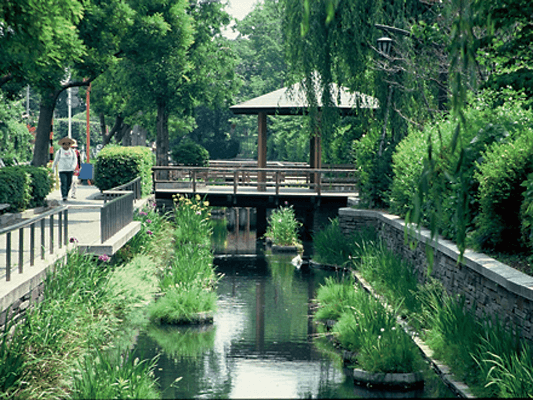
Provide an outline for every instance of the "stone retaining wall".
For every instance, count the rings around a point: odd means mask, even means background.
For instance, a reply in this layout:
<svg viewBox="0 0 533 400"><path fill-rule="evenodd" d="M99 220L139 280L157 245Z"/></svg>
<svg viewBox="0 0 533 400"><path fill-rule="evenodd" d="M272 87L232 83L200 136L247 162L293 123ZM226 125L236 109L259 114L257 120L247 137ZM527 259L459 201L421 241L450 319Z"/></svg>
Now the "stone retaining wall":
<svg viewBox="0 0 533 400"><path fill-rule="evenodd" d="M522 273L481 253L466 250L462 262L458 264L459 254L458 248L452 242L439 238L437 242L431 240L430 232L426 229L417 230L408 236L413 245L405 244L405 222L399 217L378 211L341 208L339 212L339 224L345 234L367 227L374 227L389 248L413 264L420 284L425 281L428 265L426 246L431 246L434 250L434 263L431 276L439 280L450 294L460 294L465 296L466 304L474 309L476 316L481 318L485 315L496 316L514 329L518 329L522 337L533 342L533 277Z"/></svg>

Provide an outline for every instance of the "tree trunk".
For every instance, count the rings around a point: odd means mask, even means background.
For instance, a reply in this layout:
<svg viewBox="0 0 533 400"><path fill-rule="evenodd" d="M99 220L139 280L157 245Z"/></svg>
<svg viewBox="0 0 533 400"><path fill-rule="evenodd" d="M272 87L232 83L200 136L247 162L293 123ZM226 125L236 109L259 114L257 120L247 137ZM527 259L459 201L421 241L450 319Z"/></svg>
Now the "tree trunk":
<svg viewBox="0 0 533 400"><path fill-rule="evenodd" d="M36 131L35 147L31 164L35 166L46 166L50 159L50 135L52 131L52 127L53 115L56 103L56 100L60 92L56 90L51 90L47 93L42 95L40 106L40 110L38 124Z"/></svg>
<svg viewBox="0 0 533 400"><path fill-rule="evenodd" d="M168 113L166 101L162 101L157 103L157 117L156 121L157 127L156 150L156 166L168 166L169 139L168 128Z"/></svg>

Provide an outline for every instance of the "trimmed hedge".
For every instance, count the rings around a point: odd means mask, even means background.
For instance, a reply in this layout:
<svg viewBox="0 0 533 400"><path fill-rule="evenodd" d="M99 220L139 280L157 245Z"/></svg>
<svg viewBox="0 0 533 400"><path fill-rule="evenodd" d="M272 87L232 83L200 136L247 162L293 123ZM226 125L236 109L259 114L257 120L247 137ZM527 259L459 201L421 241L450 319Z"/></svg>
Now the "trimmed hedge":
<svg viewBox="0 0 533 400"><path fill-rule="evenodd" d="M11 166L9 167L0 168L0 203L8 203L12 206L5 211L10 212L17 212L24 211L29 206L31 199L31 178L29 173L24 169L17 166Z"/></svg>
<svg viewBox="0 0 533 400"><path fill-rule="evenodd" d="M151 193L152 187L152 168L155 163L155 157L150 148L144 147L124 147L117 145L108 145L100 151L96 160L94 175L94 183L101 191L108 190L121 185L127 183L140 176L141 177L142 195L145 196Z"/></svg>

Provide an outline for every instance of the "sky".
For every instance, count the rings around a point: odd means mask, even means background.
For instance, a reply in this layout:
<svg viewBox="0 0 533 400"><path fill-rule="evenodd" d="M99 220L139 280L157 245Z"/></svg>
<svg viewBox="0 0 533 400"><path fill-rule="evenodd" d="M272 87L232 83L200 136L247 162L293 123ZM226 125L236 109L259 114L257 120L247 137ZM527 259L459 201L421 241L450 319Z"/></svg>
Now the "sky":
<svg viewBox="0 0 533 400"><path fill-rule="evenodd" d="M252 9L254 5L261 2L261 0L227 0L228 7L226 7L226 11L233 17L239 19L237 20L242 20ZM238 35L232 32L231 28L224 31L224 36L229 37L227 38L233 39Z"/></svg>

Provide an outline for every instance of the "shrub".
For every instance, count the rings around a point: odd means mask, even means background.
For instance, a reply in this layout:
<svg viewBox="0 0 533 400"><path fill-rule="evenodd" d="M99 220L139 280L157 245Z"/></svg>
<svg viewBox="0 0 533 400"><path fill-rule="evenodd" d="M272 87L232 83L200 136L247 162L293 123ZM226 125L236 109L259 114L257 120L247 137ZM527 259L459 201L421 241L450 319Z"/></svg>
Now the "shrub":
<svg viewBox="0 0 533 400"><path fill-rule="evenodd" d="M209 159L209 152L202 146L196 143L189 139L183 139L179 145L173 148L171 153L173 159L178 165L193 166L207 166Z"/></svg>
<svg viewBox="0 0 533 400"><path fill-rule="evenodd" d="M18 166L18 167L27 172L30 176L31 180L30 185L30 189L31 199L28 206L32 208L46 205L46 198L52 189L52 179L49 170L44 167L38 167L26 165Z"/></svg>
<svg viewBox="0 0 533 400"><path fill-rule="evenodd" d="M31 199L31 179L30 174L23 169L15 166L0 168L0 203L8 203L12 206L6 211L13 212L22 211L26 209L30 203Z"/></svg>
<svg viewBox="0 0 533 400"><path fill-rule="evenodd" d="M418 189L424 169L428 161L428 144L431 140L435 175L427 183L427 192L423 204L419 205L423 222L428 226L432 217L442 235L451 239L456 239L458 228L462 223L469 231L474 229L474 219L479 212L479 205L477 198L479 183L473 176L478 167L477 163L486 149L494 143L505 143L513 138L521 135L524 129L531 125L533 120L531 111L524 110L519 103L508 103L496 108L492 108L490 99L481 98L464 112L467 123L461 134L462 144L465 149L460 160L457 152L449 158L449 145L455 132L456 124L447 117L428 126L422 131L411 131L397 147L393 159L393 180L390 190L390 210L402 217L414 209L414 197ZM459 199L466 194L470 200L465 216L457 213ZM459 159L461 162L461 175L456 174Z"/></svg>
<svg viewBox="0 0 533 400"><path fill-rule="evenodd" d="M521 186L533 170L533 129L530 127L514 141L500 146L494 145L485 153L483 162L477 165L479 169L474 176L479 183L479 191L480 213L476 221L476 231L473 236L476 243L483 249L492 249L496 251L518 251L524 244L521 238L521 226L520 213L525 186Z"/></svg>
<svg viewBox="0 0 533 400"><path fill-rule="evenodd" d="M101 191L108 190L126 183L140 176L141 177L142 195L145 196L151 192L152 186L152 173L151 169L155 162L155 158L151 150L146 147L124 147L116 145L108 145L100 151L96 160L94 176L94 183Z"/></svg>
<svg viewBox="0 0 533 400"><path fill-rule="evenodd" d="M381 156L378 155L380 140L380 133L376 130L372 130L360 139L352 143L352 150L356 172L359 183L361 205L364 207L375 208L382 208L388 206L388 197L387 193L391 182L392 173L391 164L391 159L393 151L393 145L387 144Z"/></svg>
<svg viewBox="0 0 533 400"><path fill-rule="evenodd" d="M525 189L523 194L524 198L522 203L520 212L522 240L530 249L533 249L533 174L529 174L527 180L521 184Z"/></svg>

